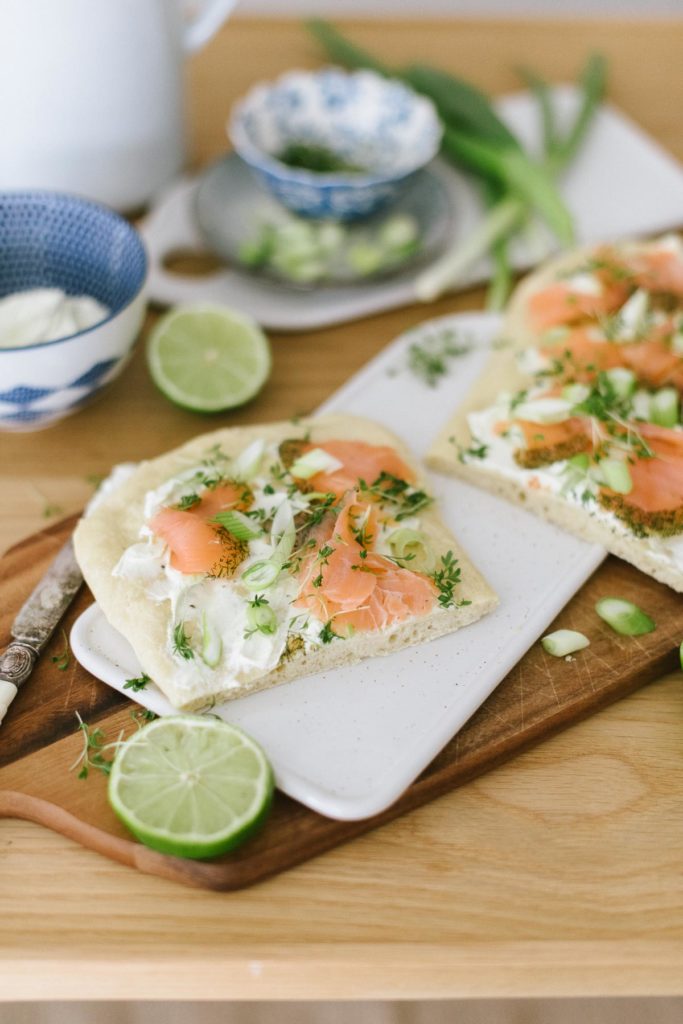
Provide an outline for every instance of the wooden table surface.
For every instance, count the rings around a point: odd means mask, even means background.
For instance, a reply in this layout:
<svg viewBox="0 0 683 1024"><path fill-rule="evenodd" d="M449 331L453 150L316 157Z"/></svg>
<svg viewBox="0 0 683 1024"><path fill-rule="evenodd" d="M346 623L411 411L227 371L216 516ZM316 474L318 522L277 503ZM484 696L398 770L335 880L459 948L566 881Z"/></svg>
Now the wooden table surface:
<svg viewBox="0 0 683 1024"><path fill-rule="evenodd" d="M683 993L683 676L667 677L487 776L361 839L249 891L226 895L190 890L123 868L29 822L0 821L0 999L310 999L672 994ZM0 548L82 505L92 491L91 475L105 473L113 462L154 455L209 427L272 419L310 410L400 331L430 315L481 307L482 294L477 290L424 308L413 307L338 328L297 336L273 337L274 373L262 395L246 409L209 421L170 406L150 385L140 348L134 363L99 403L43 433L0 437ZM683 23L415 22L347 23L359 42L398 62L421 57L457 71L495 93L515 88L514 66L528 63L556 81L573 76L588 50L600 49L610 57L610 98L683 160L683 62ZM230 105L251 82L291 67L319 64L319 54L296 23L234 19L189 66L189 110L194 160L200 164L224 151L223 124Z"/></svg>

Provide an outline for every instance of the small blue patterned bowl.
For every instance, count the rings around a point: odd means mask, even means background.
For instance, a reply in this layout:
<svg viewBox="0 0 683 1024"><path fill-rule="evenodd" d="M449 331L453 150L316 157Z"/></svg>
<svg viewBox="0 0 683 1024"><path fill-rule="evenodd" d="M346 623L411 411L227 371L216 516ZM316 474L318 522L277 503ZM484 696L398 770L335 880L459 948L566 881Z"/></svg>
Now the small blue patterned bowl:
<svg viewBox="0 0 683 1024"><path fill-rule="evenodd" d="M315 72L291 71L271 83L257 84L233 109L227 131L235 149L271 193L288 208L303 216L347 221L365 217L396 199L415 173L437 155L443 130L433 104L396 80L390 80L368 71L345 72L332 66ZM320 147L335 154L344 164L365 169L359 172L319 172L287 166L278 158L292 142Z"/></svg>
<svg viewBox="0 0 683 1024"><path fill-rule="evenodd" d="M110 310L108 317L90 328L58 340L13 348L0 348L0 430L26 430L40 429L81 408L121 372L132 352L145 310L144 288L148 263L141 239L133 227L108 208L77 196L45 191L0 192L0 297L39 287L57 287L72 295L91 295Z"/></svg>

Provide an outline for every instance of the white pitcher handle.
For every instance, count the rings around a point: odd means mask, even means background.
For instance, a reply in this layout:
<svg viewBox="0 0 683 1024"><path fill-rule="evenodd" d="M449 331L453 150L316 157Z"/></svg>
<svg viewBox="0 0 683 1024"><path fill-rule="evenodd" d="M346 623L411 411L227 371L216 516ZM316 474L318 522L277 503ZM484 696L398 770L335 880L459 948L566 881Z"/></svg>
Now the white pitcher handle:
<svg viewBox="0 0 683 1024"><path fill-rule="evenodd" d="M200 0L196 5L197 13L187 21L183 35L183 47L186 53L194 52L207 44L226 19L238 0Z"/></svg>

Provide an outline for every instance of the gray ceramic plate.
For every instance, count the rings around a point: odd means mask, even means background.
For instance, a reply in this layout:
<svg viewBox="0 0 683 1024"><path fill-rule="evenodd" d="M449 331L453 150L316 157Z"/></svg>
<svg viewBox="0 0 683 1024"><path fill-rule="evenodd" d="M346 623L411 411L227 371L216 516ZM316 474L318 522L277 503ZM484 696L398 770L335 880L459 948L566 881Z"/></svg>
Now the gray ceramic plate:
<svg viewBox="0 0 683 1024"><path fill-rule="evenodd" d="M205 170L200 178L195 194L195 218L202 237L209 248L236 269L270 279L299 290L302 286L279 274L271 265L255 269L243 266L239 256L241 246L257 237L263 224L283 224L293 216L261 187L248 168L238 156L232 154ZM452 234L452 201L444 184L435 172L428 168L416 175L397 202L390 207L361 222L345 226L350 245L356 239L361 240L387 220L399 213L411 216L418 225L419 244L415 252L399 262L371 274L360 275L343 263L329 270L324 279L303 287L363 283L394 275L432 260L439 252Z"/></svg>

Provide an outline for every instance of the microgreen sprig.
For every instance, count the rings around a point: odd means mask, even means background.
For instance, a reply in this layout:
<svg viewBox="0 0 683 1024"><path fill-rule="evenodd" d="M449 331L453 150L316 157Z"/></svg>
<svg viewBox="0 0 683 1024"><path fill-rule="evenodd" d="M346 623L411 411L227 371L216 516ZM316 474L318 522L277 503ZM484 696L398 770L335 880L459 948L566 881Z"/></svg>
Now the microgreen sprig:
<svg viewBox="0 0 683 1024"><path fill-rule="evenodd" d="M432 574L432 578L439 592L438 603L443 608L448 608L456 605L460 607L472 603L468 601L456 602L454 594L455 587L461 582L461 568L450 549L445 555L441 556L441 567Z"/></svg>
<svg viewBox="0 0 683 1024"><path fill-rule="evenodd" d="M151 678L144 672L138 677L129 679L128 678L124 684L123 689L129 689L135 692L139 692L145 689L148 684L152 682Z"/></svg>
<svg viewBox="0 0 683 1024"><path fill-rule="evenodd" d="M176 624L173 630L173 634L172 649L174 653L187 660L194 658L194 652L190 645L189 638L185 630L183 622Z"/></svg>
<svg viewBox="0 0 683 1024"><path fill-rule="evenodd" d="M63 641L63 649L51 658L52 663L55 664L58 670L63 672L68 668L71 662L71 653L69 647L68 640L64 629L62 629L61 634Z"/></svg>

